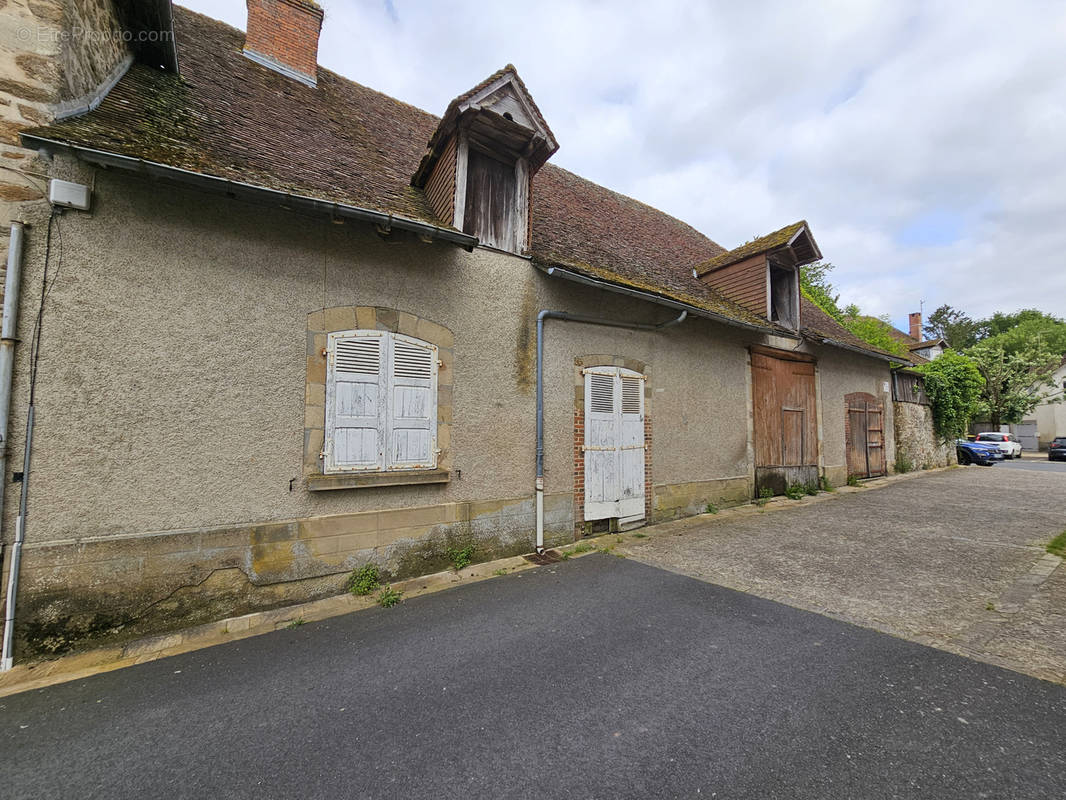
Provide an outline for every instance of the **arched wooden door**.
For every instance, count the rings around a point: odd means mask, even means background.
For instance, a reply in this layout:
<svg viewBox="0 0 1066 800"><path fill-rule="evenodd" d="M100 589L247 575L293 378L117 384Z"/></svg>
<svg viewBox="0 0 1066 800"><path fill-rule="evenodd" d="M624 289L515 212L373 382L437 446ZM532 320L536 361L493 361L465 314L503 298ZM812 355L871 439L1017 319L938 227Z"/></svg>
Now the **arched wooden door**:
<svg viewBox="0 0 1066 800"><path fill-rule="evenodd" d="M886 471L886 461L884 431L884 411L882 402L871 394L860 392L845 395L846 414L845 425L848 477L866 478L884 475Z"/></svg>

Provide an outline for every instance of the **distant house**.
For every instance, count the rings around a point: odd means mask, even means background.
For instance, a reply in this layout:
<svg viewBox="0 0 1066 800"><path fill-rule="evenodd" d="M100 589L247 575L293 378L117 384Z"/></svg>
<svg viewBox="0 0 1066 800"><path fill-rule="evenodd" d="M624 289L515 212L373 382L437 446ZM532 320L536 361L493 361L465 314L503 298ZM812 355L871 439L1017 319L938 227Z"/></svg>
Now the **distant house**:
<svg viewBox="0 0 1066 800"><path fill-rule="evenodd" d="M322 10L310 0L248 0L248 34L161 0L119 4L128 13L92 22L122 36L55 36L73 49L145 42L139 50L45 53L33 76L0 86L0 109L16 109L32 89L35 118L12 122L2 153L26 171L26 195L3 208L11 219L8 276L21 274L3 522L6 571L16 530L25 537L14 631L22 652L52 652L159 631L343 591L348 572L371 561L389 578L447 569L449 548L470 544L481 559L559 545L591 533L670 519L824 479L836 484L893 471L895 459L891 368L907 361L864 343L799 296L799 267L822 256L809 224L800 221L731 251L671 216L550 164L559 143L516 70L509 65L449 102L440 118L316 66ZM67 71L89 63L95 85L71 100ZM76 24L61 15L36 20L42 25Z"/></svg>
<svg viewBox="0 0 1066 800"><path fill-rule="evenodd" d="M1045 400L1035 408L1023 432L1031 435L1032 422L1034 421L1040 449L1045 449L1054 438L1066 436L1066 355L1063 360L1053 374L1049 386L1042 387L1048 394Z"/></svg>

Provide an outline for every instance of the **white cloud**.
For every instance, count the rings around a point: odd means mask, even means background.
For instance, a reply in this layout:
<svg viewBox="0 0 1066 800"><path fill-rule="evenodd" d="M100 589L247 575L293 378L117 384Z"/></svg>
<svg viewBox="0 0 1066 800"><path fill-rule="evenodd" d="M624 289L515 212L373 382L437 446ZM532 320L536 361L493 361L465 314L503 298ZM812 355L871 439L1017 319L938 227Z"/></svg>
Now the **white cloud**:
<svg viewBox="0 0 1066 800"><path fill-rule="evenodd" d="M455 0L439 3L386 2L323 0L327 15L320 51L321 64L367 85L439 114L450 99L509 61L516 64L562 145L555 163L673 213L727 247L806 217L834 272L843 300L900 321L924 299L928 310L946 302L977 316L1030 305L1066 317L1066 100L1066 5L1033 0L1004 4L987 0L825 0L821 2L611 2L550 0L541 4ZM243 27L245 0L185 0L185 5Z"/></svg>

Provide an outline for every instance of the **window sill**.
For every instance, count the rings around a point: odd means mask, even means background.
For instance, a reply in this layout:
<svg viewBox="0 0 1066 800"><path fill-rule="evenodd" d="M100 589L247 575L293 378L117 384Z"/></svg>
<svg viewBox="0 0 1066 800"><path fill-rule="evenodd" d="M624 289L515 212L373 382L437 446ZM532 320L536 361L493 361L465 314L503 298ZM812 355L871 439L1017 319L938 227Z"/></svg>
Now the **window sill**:
<svg viewBox="0 0 1066 800"><path fill-rule="evenodd" d="M431 470L421 470L386 472L356 473L316 474L308 476L307 483L308 490L315 491L409 485L446 483L450 481L450 471L445 469L435 469Z"/></svg>

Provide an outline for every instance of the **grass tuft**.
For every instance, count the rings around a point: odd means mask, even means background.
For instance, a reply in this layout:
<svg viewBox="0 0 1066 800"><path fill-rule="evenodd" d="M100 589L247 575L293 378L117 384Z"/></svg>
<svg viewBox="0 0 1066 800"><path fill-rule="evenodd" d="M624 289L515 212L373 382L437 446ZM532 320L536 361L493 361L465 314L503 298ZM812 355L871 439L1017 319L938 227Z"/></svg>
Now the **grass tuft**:
<svg viewBox="0 0 1066 800"><path fill-rule="evenodd" d="M1066 531L1063 531L1050 542L1047 546L1047 552L1051 554L1066 558Z"/></svg>

